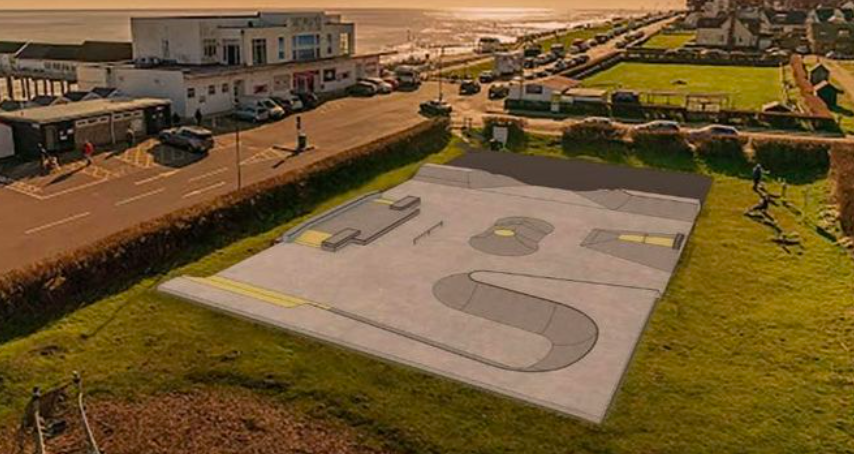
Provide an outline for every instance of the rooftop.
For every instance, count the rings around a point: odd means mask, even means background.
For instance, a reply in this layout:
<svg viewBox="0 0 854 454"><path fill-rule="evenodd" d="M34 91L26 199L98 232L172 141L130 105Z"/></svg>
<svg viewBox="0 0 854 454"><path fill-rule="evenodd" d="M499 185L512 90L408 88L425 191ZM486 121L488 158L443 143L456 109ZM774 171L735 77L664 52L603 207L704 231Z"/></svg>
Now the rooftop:
<svg viewBox="0 0 854 454"><path fill-rule="evenodd" d="M59 105L55 105L18 110L14 112L0 113L0 120L35 123L40 124L71 120L93 116L139 109L161 105L170 104L169 100L150 98L141 98L135 99L125 98L123 99L99 99Z"/></svg>

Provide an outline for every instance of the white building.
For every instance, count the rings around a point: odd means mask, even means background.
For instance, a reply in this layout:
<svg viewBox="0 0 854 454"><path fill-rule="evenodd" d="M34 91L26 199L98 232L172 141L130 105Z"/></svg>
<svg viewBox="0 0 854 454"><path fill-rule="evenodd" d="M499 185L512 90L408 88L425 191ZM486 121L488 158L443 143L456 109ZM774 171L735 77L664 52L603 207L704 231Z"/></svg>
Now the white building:
<svg viewBox="0 0 854 454"><path fill-rule="evenodd" d="M132 18L134 65L92 65L78 69L79 87L84 90L100 87L116 88L129 96L170 98L173 104L173 111L185 117L192 117L198 108L205 116L230 111L241 96L284 96L296 92L326 93L343 91L362 77L375 77L379 75L379 55L355 56L355 25L341 22L340 16L316 12L263 12L253 15Z"/></svg>

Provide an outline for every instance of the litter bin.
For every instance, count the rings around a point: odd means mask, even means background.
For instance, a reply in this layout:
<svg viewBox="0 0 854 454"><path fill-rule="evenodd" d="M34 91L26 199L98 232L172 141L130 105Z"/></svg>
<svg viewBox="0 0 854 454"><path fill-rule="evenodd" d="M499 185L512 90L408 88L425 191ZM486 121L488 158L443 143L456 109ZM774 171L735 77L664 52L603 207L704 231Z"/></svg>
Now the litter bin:
<svg viewBox="0 0 854 454"><path fill-rule="evenodd" d="M308 141L307 137L304 133L300 133L298 136L297 149L299 151L303 151L307 149L308 147Z"/></svg>

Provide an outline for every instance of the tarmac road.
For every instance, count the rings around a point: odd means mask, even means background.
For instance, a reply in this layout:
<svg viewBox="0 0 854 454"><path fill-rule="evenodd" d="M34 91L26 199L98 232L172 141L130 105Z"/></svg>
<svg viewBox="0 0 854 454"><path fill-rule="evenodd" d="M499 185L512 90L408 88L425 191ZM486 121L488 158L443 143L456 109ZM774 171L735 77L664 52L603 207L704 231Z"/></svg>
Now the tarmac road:
<svg viewBox="0 0 854 454"><path fill-rule="evenodd" d="M55 177L0 181L0 274L76 249L143 222L235 190L237 186L237 157L234 133L217 136L217 146L207 157L188 163L189 154L168 149L152 161L151 154L142 149L115 156L105 153L97 156L94 167L72 170L67 168ZM333 101L302 115L303 125L310 142L316 149L293 158L273 146L293 147L296 139L295 117L242 132L240 154L243 186L296 170L326 157L411 127L424 120L417 112L420 102L436 96L435 86L428 84L416 93L400 93L372 98L349 98Z"/></svg>

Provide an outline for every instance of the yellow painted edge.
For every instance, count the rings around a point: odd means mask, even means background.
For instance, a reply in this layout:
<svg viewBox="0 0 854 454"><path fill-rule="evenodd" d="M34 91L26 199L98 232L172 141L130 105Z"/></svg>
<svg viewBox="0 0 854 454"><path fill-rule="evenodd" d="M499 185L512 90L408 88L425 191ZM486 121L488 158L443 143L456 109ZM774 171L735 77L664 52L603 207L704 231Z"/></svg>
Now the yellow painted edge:
<svg viewBox="0 0 854 454"><path fill-rule="evenodd" d="M331 237L332 235L328 233L315 230L308 230L299 236L294 242L301 245L312 247L319 248L325 240Z"/></svg>
<svg viewBox="0 0 854 454"><path fill-rule="evenodd" d="M393 200L388 199L384 198L379 198L372 200L376 203L391 205L395 203L395 201Z"/></svg>
<svg viewBox="0 0 854 454"><path fill-rule="evenodd" d="M625 242L644 243L645 239L645 235L641 235L623 234L625 235L620 235L618 239Z"/></svg>
<svg viewBox="0 0 854 454"><path fill-rule="evenodd" d="M206 278L200 278L188 277L187 279L197 283L213 287L236 294L253 298L262 301L270 303L287 308L293 308L305 305L309 305L323 309L327 309L327 306L300 298L280 293L259 287L225 278L220 276L214 276Z"/></svg>
<svg viewBox="0 0 854 454"><path fill-rule="evenodd" d="M648 237L646 240L646 244L652 245L672 248L674 245L674 238L658 237Z"/></svg>

